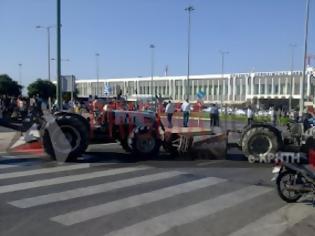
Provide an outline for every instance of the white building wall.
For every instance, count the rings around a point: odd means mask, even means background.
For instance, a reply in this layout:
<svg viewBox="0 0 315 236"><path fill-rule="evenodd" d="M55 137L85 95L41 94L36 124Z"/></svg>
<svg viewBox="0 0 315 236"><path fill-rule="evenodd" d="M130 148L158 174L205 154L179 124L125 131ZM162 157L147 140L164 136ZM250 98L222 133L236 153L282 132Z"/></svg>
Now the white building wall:
<svg viewBox="0 0 315 236"><path fill-rule="evenodd" d="M245 102L254 98L263 99L268 99L289 98L291 86L289 85L291 76L290 71L284 72L249 73L235 74L227 74L222 77L222 75L192 75L190 78L190 84L193 88L190 95L191 101L196 100L195 95L200 90L205 90L206 95L205 102L221 102L222 98L226 103L239 102ZM104 83L109 84L112 88L112 95L116 94L118 84L126 94L127 89L130 96L137 90L138 94L143 93L149 94L151 77L144 78L104 79L100 79L99 89L100 88L99 94L104 91ZM185 85L188 79L184 76L154 77L156 90L165 96L170 96L174 99L178 100L182 100L185 93ZM76 80L80 92L79 96L86 97L95 93L96 84L96 80ZM299 99L301 93L300 89L295 93L296 85L301 89L300 82L303 73L299 71L293 73L293 79L292 90L294 99ZM312 71L308 70L307 75L307 79L305 82L305 91L307 96L311 95L312 88L311 75ZM258 80L258 94L255 90L256 77ZM132 90L127 86L132 83L133 85ZM269 87L271 83L271 94ZM277 84L277 92L275 89Z"/></svg>

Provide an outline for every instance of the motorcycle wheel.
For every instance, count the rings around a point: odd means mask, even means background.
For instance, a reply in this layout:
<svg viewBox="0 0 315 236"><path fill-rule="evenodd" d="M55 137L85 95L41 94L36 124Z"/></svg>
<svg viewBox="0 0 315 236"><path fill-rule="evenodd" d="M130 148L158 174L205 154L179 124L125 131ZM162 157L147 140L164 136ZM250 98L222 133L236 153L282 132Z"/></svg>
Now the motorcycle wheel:
<svg viewBox="0 0 315 236"><path fill-rule="evenodd" d="M295 177L296 173L293 171L285 171L281 173L280 174L277 179L277 190L279 195L281 199L289 203L293 203L298 201L302 196L302 193L294 191L290 191L286 189L286 185L288 184L293 185L295 181Z"/></svg>

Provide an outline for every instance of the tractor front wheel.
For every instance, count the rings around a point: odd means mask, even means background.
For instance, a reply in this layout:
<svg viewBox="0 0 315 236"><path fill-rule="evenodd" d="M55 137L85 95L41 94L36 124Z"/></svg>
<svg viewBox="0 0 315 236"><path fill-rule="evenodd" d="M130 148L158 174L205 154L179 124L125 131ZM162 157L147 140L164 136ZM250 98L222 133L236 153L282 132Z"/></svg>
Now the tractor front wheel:
<svg viewBox="0 0 315 236"><path fill-rule="evenodd" d="M160 148L161 144L161 140L158 136L157 132L150 127L146 126L140 126L142 127L137 127L130 136L129 139L129 145L131 149L132 154L136 157L143 157L147 158L158 155Z"/></svg>

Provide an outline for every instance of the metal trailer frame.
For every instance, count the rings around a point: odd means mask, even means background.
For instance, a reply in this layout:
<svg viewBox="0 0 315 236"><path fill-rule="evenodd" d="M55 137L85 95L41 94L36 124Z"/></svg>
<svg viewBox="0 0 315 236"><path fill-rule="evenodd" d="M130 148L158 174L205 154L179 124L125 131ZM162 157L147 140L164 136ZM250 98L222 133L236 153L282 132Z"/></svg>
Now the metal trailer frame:
<svg viewBox="0 0 315 236"><path fill-rule="evenodd" d="M226 139L226 133L222 132L220 133L216 133L211 129L207 129L199 127L175 127L171 128L166 128L164 134L164 140L165 144L167 144L171 146L175 149L176 148L179 154L181 154L189 152L192 147L192 146L197 147L203 145L201 144L223 141ZM199 140L194 141L195 136L196 137L203 137L201 136L206 136L206 138L202 138Z"/></svg>

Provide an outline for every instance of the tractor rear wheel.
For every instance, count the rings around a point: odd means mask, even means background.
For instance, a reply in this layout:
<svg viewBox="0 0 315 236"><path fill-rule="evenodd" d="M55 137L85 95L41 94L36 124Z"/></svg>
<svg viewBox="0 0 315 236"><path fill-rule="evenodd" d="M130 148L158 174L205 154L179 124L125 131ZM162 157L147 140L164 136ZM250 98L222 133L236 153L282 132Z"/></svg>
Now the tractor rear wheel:
<svg viewBox="0 0 315 236"><path fill-rule="evenodd" d="M43 145L46 152L53 160L64 161L75 161L78 157L84 153L88 145L89 138L87 129L82 122L74 117L66 117L62 116L56 118L54 122L49 123L47 127L45 128L42 140Z"/></svg>
<svg viewBox="0 0 315 236"><path fill-rule="evenodd" d="M261 157L270 157L270 154L276 154L280 147L280 144L277 136L274 132L269 129L265 127L256 127L249 129L244 135L242 141L242 150L244 154L248 159L250 161L254 160L259 161Z"/></svg>

